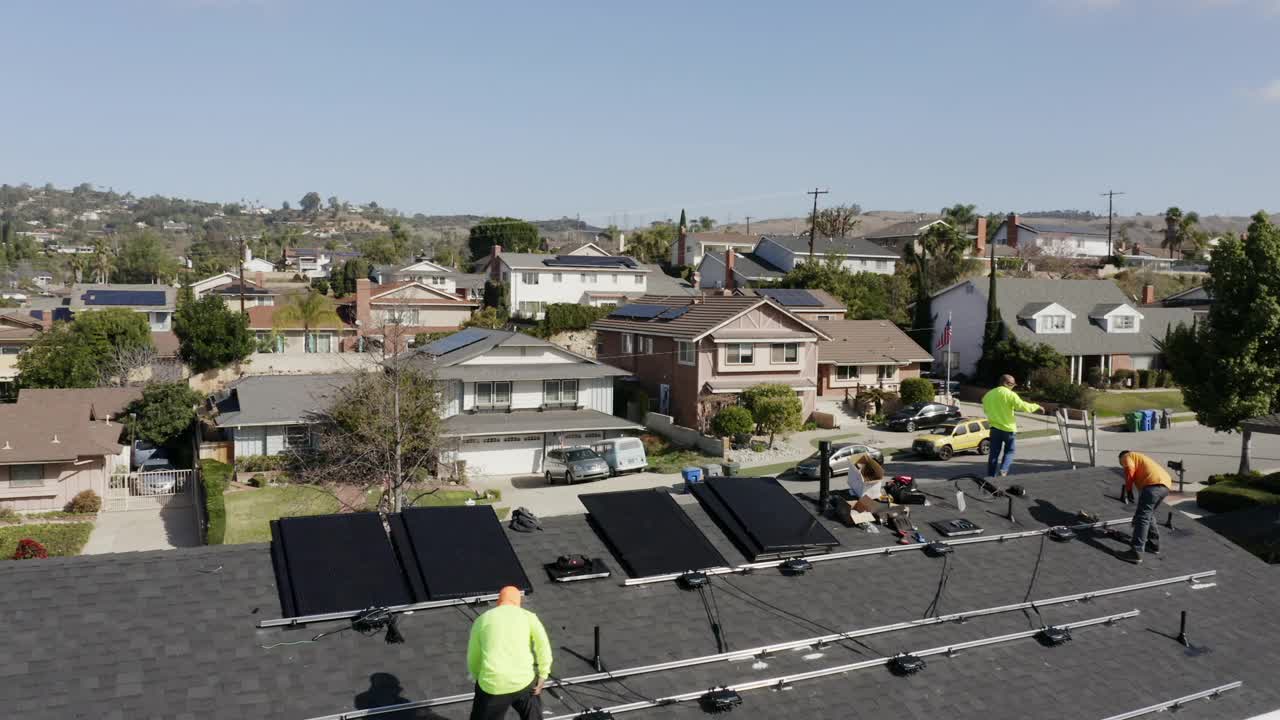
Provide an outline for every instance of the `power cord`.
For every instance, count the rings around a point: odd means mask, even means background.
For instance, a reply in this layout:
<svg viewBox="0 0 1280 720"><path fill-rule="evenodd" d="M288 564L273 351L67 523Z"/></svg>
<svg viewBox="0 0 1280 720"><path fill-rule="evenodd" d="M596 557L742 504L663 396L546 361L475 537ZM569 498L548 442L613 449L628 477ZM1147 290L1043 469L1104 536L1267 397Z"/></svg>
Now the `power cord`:
<svg viewBox="0 0 1280 720"><path fill-rule="evenodd" d="M1046 542L1048 537L1045 533L1041 538L1036 560L1026 592L1023 601L1025 603L1029 601L1035 587L1045 554ZM1045 623L1038 607L1033 604L1030 607L1043 626ZM1029 622L1031 622L1029 614L1024 610Z"/></svg>
<svg viewBox="0 0 1280 720"><path fill-rule="evenodd" d="M946 588L952 569L950 562L952 555L947 554L943 556L943 565L938 584L931 602L924 612L922 617L927 618L932 616L936 617L940 615L940 604Z"/></svg>
<svg viewBox="0 0 1280 720"><path fill-rule="evenodd" d="M860 640L848 636L845 632L831 628L810 618L798 614L775 605L763 599L725 579L721 579L726 585L742 595L782 616L789 618L799 623L806 624L830 634L840 636L835 641L843 647L857 654L862 654L862 650L845 643L850 642L875 655L886 655Z"/></svg>

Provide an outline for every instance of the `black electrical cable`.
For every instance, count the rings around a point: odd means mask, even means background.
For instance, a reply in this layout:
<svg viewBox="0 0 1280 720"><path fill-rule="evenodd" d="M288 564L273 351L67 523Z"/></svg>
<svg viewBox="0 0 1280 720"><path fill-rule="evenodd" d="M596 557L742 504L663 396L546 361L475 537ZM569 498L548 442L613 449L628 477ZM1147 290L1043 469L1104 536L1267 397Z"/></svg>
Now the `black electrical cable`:
<svg viewBox="0 0 1280 720"><path fill-rule="evenodd" d="M1028 602L1034 590L1043 561L1045 553L1047 534L1041 536L1041 540L1032 574L1023 600L1024 603ZM1036 605L1032 604L1029 609L1034 611L1041 624L1045 624L1039 609ZM1024 610L1024 614L1031 623L1030 615Z"/></svg>
<svg viewBox="0 0 1280 720"><path fill-rule="evenodd" d="M719 636L722 641L723 647L722 652L729 651L729 644L718 605L714 590L714 583L709 577L706 587L707 591L710 597L715 614L716 624L719 629Z"/></svg>
<svg viewBox="0 0 1280 720"><path fill-rule="evenodd" d="M700 585L697 589L705 614L714 638L715 638L718 652L724 652L725 648L723 639L722 630L718 621L718 618L713 611L707 596L707 585Z"/></svg>
<svg viewBox="0 0 1280 720"><path fill-rule="evenodd" d="M927 618L931 616L935 617L940 615L941 600L944 594L952 569L950 562L952 554L947 554L943 556L943 566L940 575L939 581L933 597L929 605L924 612L922 617Z"/></svg>
<svg viewBox="0 0 1280 720"><path fill-rule="evenodd" d="M744 596L782 616L789 618L799 623L808 625L833 635L845 635L844 631L834 629L807 617L798 614L773 604L732 583L724 578L720 578L726 585ZM844 643L850 642L875 655L885 655L861 640L851 637L841 637L834 641L843 647L857 654L862 654L862 650Z"/></svg>
<svg viewBox="0 0 1280 720"><path fill-rule="evenodd" d="M996 498L1002 495L1002 491L990 481L979 477L975 475L961 475L950 480L954 485L957 491L964 493L966 497L988 504L994 502ZM981 494L971 494L963 490L960 486L961 480L972 480Z"/></svg>

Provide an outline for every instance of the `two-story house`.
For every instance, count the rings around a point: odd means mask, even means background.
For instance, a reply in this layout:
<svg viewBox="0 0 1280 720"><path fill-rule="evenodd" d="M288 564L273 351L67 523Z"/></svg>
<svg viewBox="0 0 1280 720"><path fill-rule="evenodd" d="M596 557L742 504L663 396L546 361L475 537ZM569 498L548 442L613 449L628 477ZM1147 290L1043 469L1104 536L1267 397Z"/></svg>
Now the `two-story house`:
<svg viewBox="0 0 1280 720"><path fill-rule="evenodd" d="M598 306L623 304L628 298L643 296L648 290L649 277L653 270L626 256L548 255L525 253L503 253L501 246L494 246L489 257L477 264L477 271L486 274L492 281L506 286L510 312L513 316L533 320L541 320L549 304L564 303Z"/></svg>
<svg viewBox="0 0 1280 720"><path fill-rule="evenodd" d="M437 263L423 259L404 267L390 266L376 266L371 270L370 279L379 284L388 284L397 282L416 281L429 286L433 289L456 295L467 300L479 300L483 298L485 279L484 274L462 273Z"/></svg>
<svg viewBox="0 0 1280 720"><path fill-rule="evenodd" d="M481 303L476 300L468 300L420 281L409 281L375 284L366 278L358 278L354 295L339 302L339 314L357 329L357 337L382 343L397 342L396 351L405 349L418 333L436 333L455 330L468 320Z"/></svg>
<svg viewBox="0 0 1280 720"><path fill-rule="evenodd" d="M1010 214L1007 219L998 226L989 241L998 248L1006 247L1015 252L1025 253L1031 249L1046 255L1061 257L1104 257L1118 249L1114 241L1109 249L1106 229L1080 225L1071 225L1060 222L1042 222L1038 220L1025 221L1016 214Z"/></svg>
<svg viewBox="0 0 1280 720"><path fill-rule="evenodd" d="M360 257L362 253L351 251L332 251L321 248L284 248L282 262L286 269L309 278L327 277L330 273L333 266L341 264L349 259Z"/></svg>
<svg viewBox="0 0 1280 720"><path fill-rule="evenodd" d="M249 275L242 281L237 274L227 272L201 281L192 285L193 293L197 299L210 294L219 297L229 309L240 311L242 297L245 309L261 306L277 305L279 294L266 286L261 272Z"/></svg>
<svg viewBox="0 0 1280 720"><path fill-rule="evenodd" d="M1000 278L997 287L997 302L1006 330L1019 341L1030 345L1045 343L1068 358L1071 377L1081 383L1091 367L1107 374L1120 369L1151 369L1159 366L1159 344L1169 328L1193 323L1194 311L1190 308L1141 307L1110 280L1062 280ZM988 280L965 280L934 295L931 306L936 318L952 318L952 340L949 348L932 351L940 369L949 355L953 374L973 375L980 357L986 316ZM936 348L946 320L935 323L932 345Z"/></svg>
<svg viewBox="0 0 1280 720"><path fill-rule="evenodd" d="M833 238L819 237L814 244L812 257L821 263L834 258L849 272L871 272L881 274L894 274L895 262L900 258L900 254L862 238ZM810 245L808 236L781 236L767 235L762 236L754 251L756 255L786 273L810 258Z"/></svg>
<svg viewBox="0 0 1280 720"><path fill-rule="evenodd" d="M544 340L520 333L470 328L418 348L410 360L431 373L441 385L445 420L442 434L451 440L442 459L465 461L468 474L476 475L541 473L546 450L557 447L579 445L644 429L639 425L613 416L614 378L628 374L625 370L576 354Z"/></svg>
<svg viewBox="0 0 1280 720"><path fill-rule="evenodd" d="M176 305L176 288L167 285L149 284L75 284L69 297L64 301L72 314L114 308L128 309L146 315L151 332L167 332L172 330L172 318Z"/></svg>
<svg viewBox="0 0 1280 720"><path fill-rule="evenodd" d="M669 249L669 262L676 267L690 266L696 268L701 264L704 256L713 255L722 257L727 250L732 249L739 253L747 254L753 251L759 239L755 236L745 234L724 232L712 233L692 233L682 232L672 243Z"/></svg>
<svg viewBox="0 0 1280 720"><path fill-rule="evenodd" d="M592 325L597 332L599 355L636 377L650 398L650 409L672 416L679 425L704 430L721 407L736 403L739 393L761 383L782 384L793 388L802 401L805 418L814 410L818 385L818 343L831 338L811 322L803 320L766 297L725 294L707 294L694 297L672 296L647 296L624 306Z"/></svg>
<svg viewBox="0 0 1280 720"><path fill-rule="evenodd" d="M709 253L704 255L698 265L695 275L699 287L709 289L725 289L746 288L781 280L786 272L753 252L741 252L735 249L730 249L720 253Z"/></svg>

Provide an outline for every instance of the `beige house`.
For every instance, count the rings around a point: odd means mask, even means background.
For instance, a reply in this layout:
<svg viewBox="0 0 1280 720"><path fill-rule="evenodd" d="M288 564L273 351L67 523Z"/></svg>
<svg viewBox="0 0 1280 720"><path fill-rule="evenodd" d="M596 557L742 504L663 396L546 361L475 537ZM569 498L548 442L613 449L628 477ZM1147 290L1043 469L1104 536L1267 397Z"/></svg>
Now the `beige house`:
<svg viewBox="0 0 1280 720"><path fill-rule="evenodd" d="M43 321L22 312L15 311L11 313L0 315L0 383L12 382L18 376L17 359L21 352L34 341L44 327Z"/></svg>
<svg viewBox="0 0 1280 720"><path fill-rule="evenodd" d="M130 402L142 395L139 388L95 388L91 389L23 389L14 404L0 405L0 505L23 511L61 510L76 494L84 490L91 490L106 499L109 479L113 473L128 471L129 447L122 440L123 426L114 419Z"/></svg>
<svg viewBox="0 0 1280 720"><path fill-rule="evenodd" d="M932 355L916 343L904 332L888 320L815 320L814 324L832 339L818 346L818 360L819 394L825 397L851 397L868 388L878 388L890 392L898 392L901 380L919 376L921 363L933 362Z"/></svg>
<svg viewBox="0 0 1280 720"><path fill-rule="evenodd" d="M408 281L376 284L365 278L357 279L354 297L347 299L339 310L344 319L355 327L359 337L380 342L386 341L390 335L397 335L400 350L419 333L435 333L457 330L480 305L479 301L462 298L455 294L435 288L421 281Z"/></svg>

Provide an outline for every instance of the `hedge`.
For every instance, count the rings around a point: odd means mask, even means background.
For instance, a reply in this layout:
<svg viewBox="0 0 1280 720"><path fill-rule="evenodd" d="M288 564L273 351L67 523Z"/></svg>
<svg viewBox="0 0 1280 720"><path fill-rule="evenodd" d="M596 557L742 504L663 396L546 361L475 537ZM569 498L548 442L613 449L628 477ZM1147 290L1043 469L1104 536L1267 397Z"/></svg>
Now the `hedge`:
<svg viewBox="0 0 1280 720"><path fill-rule="evenodd" d="M615 309L611 306L599 307L565 303L554 303L546 306L541 329L548 336L561 332L585 330L598 320L606 316Z"/></svg>
<svg viewBox="0 0 1280 720"><path fill-rule="evenodd" d="M900 382L899 393L904 404L913 404L919 402L929 402L934 399L935 389L931 381L925 378L914 377L904 379Z"/></svg>
<svg viewBox="0 0 1280 720"><path fill-rule="evenodd" d="M231 475L232 466L210 459L201 460L201 474L205 495L207 522L205 542L210 545L223 544L226 531L226 514L224 494Z"/></svg>
<svg viewBox="0 0 1280 720"><path fill-rule="evenodd" d="M93 526L92 522L74 523L28 524L0 527L0 560L11 559L20 541L27 538L34 539L45 547L50 557L77 556L88 541Z"/></svg>
<svg viewBox="0 0 1280 720"><path fill-rule="evenodd" d="M1262 488L1245 485L1238 480L1228 480L1214 484L1199 491L1196 497L1197 505L1205 510L1220 513L1262 506L1280 506L1280 493L1270 492Z"/></svg>

